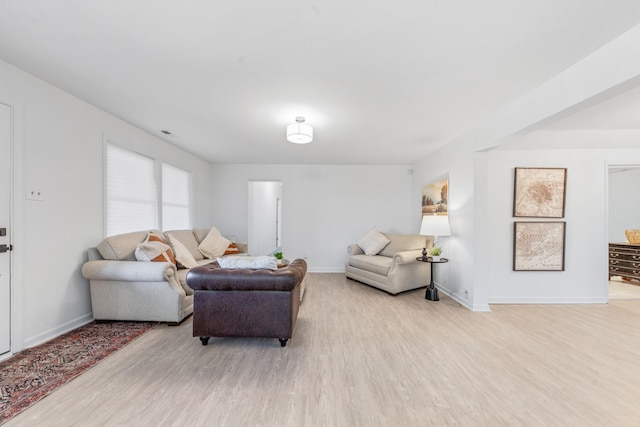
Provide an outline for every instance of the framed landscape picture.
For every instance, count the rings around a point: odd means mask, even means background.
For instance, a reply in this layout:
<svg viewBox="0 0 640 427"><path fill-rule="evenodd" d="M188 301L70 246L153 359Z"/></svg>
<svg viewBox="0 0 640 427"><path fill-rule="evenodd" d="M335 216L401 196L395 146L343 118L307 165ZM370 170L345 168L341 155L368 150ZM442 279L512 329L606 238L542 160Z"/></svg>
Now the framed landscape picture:
<svg viewBox="0 0 640 427"><path fill-rule="evenodd" d="M564 218L567 168L515 168L514 191L514 206L513 217Z"/></svg>
<svg viewBox="0 0 640 427"><path fill-rule="evenodd" d="M448 176L426 184L422 188L421 217L427 215L448 215L448 199L449 195Z"/></svg>
<svg viewBox="0 0 640 427"><path fill-rule="evenodd" d="M514 222L514 246L513 271L564 271L565 233L565 222L558 221L548 222Z"/></svg>

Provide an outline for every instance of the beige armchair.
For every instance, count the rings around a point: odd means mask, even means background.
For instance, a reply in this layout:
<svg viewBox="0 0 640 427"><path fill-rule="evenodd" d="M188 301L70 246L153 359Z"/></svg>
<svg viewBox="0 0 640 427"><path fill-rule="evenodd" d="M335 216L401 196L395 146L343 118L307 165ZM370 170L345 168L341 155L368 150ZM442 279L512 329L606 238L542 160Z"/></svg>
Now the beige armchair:
<svg viewBox="0 0 640 427"><path fill-rule="evenodd" d="M416 258L421 256L423 247L432 248L433 242L424 236L418 235L395 235L383 233L391 241L377 255L371 256L365 255L361 248L356 244L350 245L347 249L349 256L345 271L346 277L383 290L393 295L409 290L425 287L429 284L431 276L429 263L416 261Z"/></svg>

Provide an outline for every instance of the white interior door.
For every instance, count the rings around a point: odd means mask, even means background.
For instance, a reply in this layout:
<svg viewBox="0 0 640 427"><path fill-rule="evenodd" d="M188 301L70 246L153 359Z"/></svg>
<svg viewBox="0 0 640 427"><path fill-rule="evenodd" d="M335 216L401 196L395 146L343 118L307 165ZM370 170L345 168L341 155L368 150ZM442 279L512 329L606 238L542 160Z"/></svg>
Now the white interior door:
<svg viewBox="0 0 640 427"><path fill-rule="evenodd" d="M7 249L10 245L11 180L11 107L0 103L0 355L10 352L11 348L11 288L10 284L11 272L11 252Z"/></svg>

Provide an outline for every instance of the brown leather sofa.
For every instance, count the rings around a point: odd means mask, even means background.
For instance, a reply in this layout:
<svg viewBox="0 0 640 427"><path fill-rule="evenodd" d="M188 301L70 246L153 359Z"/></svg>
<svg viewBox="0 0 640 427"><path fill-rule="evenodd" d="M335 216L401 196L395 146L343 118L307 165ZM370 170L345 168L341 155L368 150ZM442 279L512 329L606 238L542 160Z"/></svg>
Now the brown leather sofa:
<svg viewBox="0 0 640 427"><path fill-rule="evenodd" d="M303 259L296 259L287 266L277 270L221 269L217 263L192 268L185 279L194 292L193 337L199 337L203 345L207 345L210 337L247 337L278 338L283 348L293 334L299 310L301 284L306 273L307 265Z"/></svg>

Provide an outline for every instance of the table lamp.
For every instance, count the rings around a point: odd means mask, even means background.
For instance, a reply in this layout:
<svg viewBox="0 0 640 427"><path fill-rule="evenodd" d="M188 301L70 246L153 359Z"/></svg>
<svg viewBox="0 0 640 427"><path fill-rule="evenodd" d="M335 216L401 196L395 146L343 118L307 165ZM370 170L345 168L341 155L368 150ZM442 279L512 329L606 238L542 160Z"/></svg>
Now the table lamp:
<svg viewBox="0 0 640 427"><path fill-rule="evenodd" d="M437 247L438 236L450 236L450 231L448 215L439 215L434 214L423 216L419 235L429 236L433 236L434 240L433 247ZM426 241L422 253L423 259L426 259L427 254L426 247Z"/></svg>

